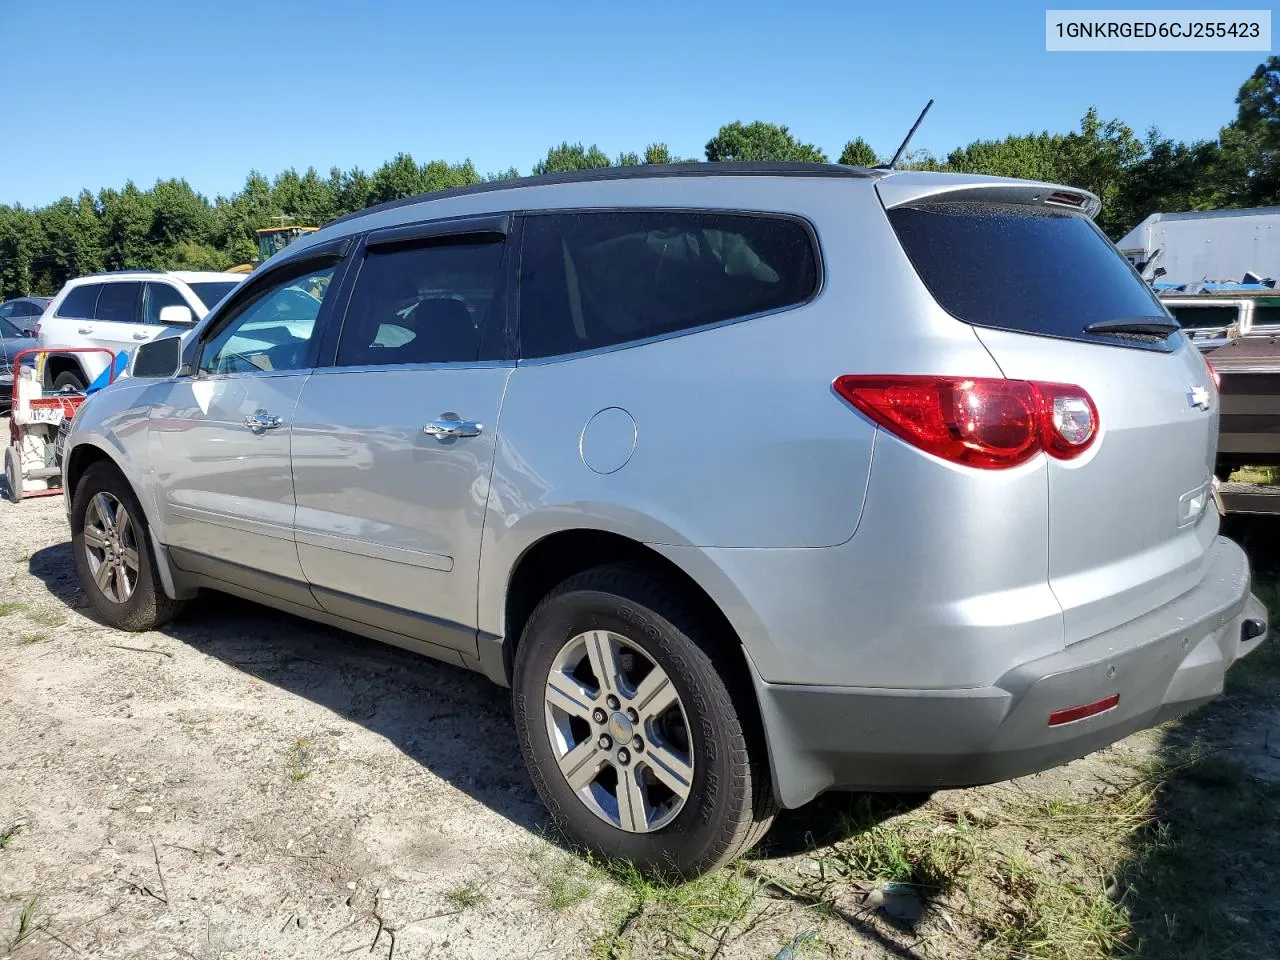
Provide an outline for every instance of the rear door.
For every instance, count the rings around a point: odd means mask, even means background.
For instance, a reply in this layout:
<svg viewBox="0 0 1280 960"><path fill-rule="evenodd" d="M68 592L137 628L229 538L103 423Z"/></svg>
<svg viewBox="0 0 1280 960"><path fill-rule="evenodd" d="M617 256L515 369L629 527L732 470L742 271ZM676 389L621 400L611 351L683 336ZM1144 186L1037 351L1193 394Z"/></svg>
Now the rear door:
<svg viewBox="0 0 1280 960"><path fill-rule="evenodd" d="M115 281L104 283L98 297L93 323L76 328L78 333L84 340L84 346L104 347L115 354L123 350L132 350L135 345L130 335L139 328L143 283L139 281ZM82 366L90 382L106 369L109 362L105 354L85 354L80 357Z"/></svg>
<svg viewBox="0 0 1280 960"><path fill-rule="evenodd" d="M1156 298L1120 254L1083 213L1038 202L1048 191L1028 187L1021 196L1007 188L998 203L980 196L917 197L895 204L892 191L882 189L890 220L905 251L936 301L958 320L970 323L1007 378L1075 384L1087 390L1097 407L1101 433L1089 451L1073 461L1048 458L1049 535L1048 581L1062 606L1068 643L1082 640L1134 618L1196 585L1219 522L1210 500L1218 411L1216 391L1201 354L1172 323Z"/></svg>
<svg viewBox="0 0 1280 960"><path fill-rule="evenodd" d="M332 367L315 371L303 390L293 425L293 474L297 500L296 535L301 564L317 600L327 611L442 647L474 654L480 538L503 391L514 364L505 357L507 216L392 229L371 235L362 256Z"/></svg>

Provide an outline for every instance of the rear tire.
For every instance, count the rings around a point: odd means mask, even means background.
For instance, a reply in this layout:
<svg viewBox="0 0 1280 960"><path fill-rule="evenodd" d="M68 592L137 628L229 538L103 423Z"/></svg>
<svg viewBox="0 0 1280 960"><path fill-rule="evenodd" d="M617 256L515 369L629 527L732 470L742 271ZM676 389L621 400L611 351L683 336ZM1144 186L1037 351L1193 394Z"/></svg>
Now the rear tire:
<svg viewBox="0 0 1280 960"><path fill-rule="evenodd" d="M572 839L606 860L627 859L647 874L693 876L730 862L760 840L776 813L763 746L740 710L725 679L736 674L705 623L673 588L640 568L616 564L579 573L552 590L530 616L515 656L513 698L518 739L535 786L557 825ZM602 684L596 680L596 664L614 663L614 680ZM618 745L634 736L634 749L623 752ZM652 704L668 701L665 714L653 712ZM623 786L639 782L638 794Z"/></svg>
<svg viewBox="0 0 1280 960"><path fill-rule="evenodd" d="M73 371L63 371L54 378L52 388L54 392L83 392L87 385L81 376Z"/></svg>
<svg viewBox="0 0 1280 960"><path fill-rule="evenodd" d="M87 469L76 488L71 511L72 546L76 569L83 590L102 622L117 629L133 632L147 631L163 625L179 613L184 604L167 596L158 575L146 518L129 484L113 464L98 461ZM122 559L113 568L111 557Z"/></svg>

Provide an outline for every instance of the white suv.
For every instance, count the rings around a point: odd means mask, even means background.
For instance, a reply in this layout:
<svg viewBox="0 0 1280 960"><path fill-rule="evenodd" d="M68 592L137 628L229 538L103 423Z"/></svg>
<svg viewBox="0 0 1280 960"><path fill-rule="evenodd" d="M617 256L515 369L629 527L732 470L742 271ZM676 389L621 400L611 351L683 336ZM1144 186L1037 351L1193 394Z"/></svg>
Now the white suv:
<svg viewBox="0 0 1280 960"><path fill-rule="evenodd" d="M176 272L132 270L86 276L69 281L46 309L36 329L39 347L104 347L115 353L133 350L173 326L190 326L204 317L210 308L230 292L245 276L240 274L215 272ZM108 362L104 353L50 355L45 368L45 381L55 389L82 390L106 369Z"/></svg>

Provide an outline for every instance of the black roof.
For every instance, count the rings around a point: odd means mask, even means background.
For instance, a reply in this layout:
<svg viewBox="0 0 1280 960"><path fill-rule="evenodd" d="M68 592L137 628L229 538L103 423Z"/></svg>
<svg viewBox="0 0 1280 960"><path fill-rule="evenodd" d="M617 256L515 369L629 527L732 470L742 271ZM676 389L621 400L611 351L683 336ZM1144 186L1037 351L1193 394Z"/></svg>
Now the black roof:
<svg viewBox="0 0 1280 960"><path fill-rule="evenodd" d="M846 178L869 178L883 175L885 171L828 163L782 162L688 162L620 167L609 167L551 173L535 176L492 181L426 193L390 201L354 212L329 222L326 226L342 223L369 214L425 202L475 194L537 186L604 181L675 177L741 176L780 176Z"/></svg>

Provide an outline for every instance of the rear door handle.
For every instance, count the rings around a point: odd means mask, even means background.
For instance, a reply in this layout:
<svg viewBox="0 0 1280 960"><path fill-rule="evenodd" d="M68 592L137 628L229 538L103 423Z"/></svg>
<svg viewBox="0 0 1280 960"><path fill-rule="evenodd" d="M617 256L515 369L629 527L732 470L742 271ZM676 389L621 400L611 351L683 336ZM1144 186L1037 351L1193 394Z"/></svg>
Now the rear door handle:
<svg viewBox="0 0 1280 960"><path fill-rule="evenodd" d="M87 335L93 333L93 328L89 327L80 327L77 332L81 335Z"/></svg>
<svg viewBox="0 0 1280 960"><path fill-rule="evenodd" d="M483 430L483 425L474 421L462 420L453 415L445 414L441 419L431 421L424 425L423 432L428 435L441 439L471 437L479 435Z"/></svg>
<svg viewBox="0 0 1280 960"><path fill-rule="evenodd" d="M135 341L144 341L150 339L150 335L146 333L134 333L132 336Z"/></svg>
<svg viewBox="0 0 1280 960"><path fill-rule="evenodd" d="M280 417L268 414L266 410L258 410L254 414L244 418L244 426L256 434L260 434L269 429L275 429L283 425Z"/></svg>

